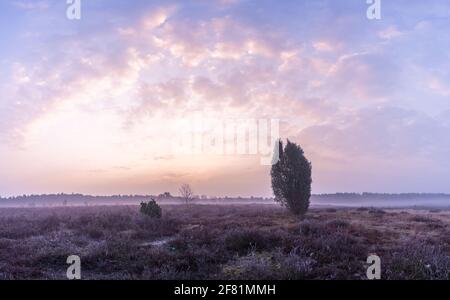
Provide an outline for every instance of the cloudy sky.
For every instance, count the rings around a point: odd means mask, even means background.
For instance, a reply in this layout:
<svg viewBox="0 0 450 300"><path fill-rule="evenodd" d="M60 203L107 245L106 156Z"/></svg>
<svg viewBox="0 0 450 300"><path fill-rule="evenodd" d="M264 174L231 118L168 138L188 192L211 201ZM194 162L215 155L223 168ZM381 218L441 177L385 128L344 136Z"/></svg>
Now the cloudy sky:
<svg viewBox="0 0 450 300"><path fill-rule="evenodd" d="M0 196L34 193L78 192L96 194L176 192L180 183L190 183L196 193L211 195L271 195L269 167L262 166L257 155L219 155L205 154L181 155L173 151L174 124L183 119L204 116L218 120L280 120L280 135L301 144L313 165L313 193L336 192L450 192L450 30L450 2L446 0L382 0L382 20L368 20L366 0L208 0L174 1L82 0L81 20L68 20L66 16L67 3L62 0L3 0L0 6Z"/></svg>

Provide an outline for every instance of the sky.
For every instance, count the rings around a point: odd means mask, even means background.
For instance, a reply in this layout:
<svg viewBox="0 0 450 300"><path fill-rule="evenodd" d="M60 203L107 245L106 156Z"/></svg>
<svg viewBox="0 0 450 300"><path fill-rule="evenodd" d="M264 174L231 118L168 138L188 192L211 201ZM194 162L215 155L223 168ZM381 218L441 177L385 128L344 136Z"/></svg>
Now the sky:
<svg viewBox="0 0 450 300"><path fill-rule="evenodd" d="M381 0L381 20L368 19L366 0L207 0L173 1L81 0L81 20L69 20L66 13L68 6L64 0L2 0L0 6L0 196L28 194L71 192L100 195L176 193L180 184L189 183L197 194L216 196L271 196L270 167L261 163L260 156L250 153L212 153L208 152L180 153L174 149L174 136L202 136L208 129L191 126L197 120L214 120L222 124L232 120L279 122L279 137L299 143L313 166L313 193L351 192L437 192L450 193L450 31L450 2L446 0ZM231 136L225 144L236 140Z"/></svg>

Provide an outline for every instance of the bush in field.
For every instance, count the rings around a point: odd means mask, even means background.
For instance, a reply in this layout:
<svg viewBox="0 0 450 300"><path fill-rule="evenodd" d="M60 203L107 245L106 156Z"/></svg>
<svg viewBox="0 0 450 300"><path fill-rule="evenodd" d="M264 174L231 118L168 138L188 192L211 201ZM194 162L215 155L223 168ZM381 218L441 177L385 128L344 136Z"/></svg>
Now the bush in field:
<svg viewBox="0 0 450 300"><path fill-rule="evenodd" d="M272 186L276 201L287 207L294 214L303 216L307 211L309 207L311 194L312 174L312 167L310 162L305 158L304 153L301 147L294 143L292 143L288 140L284 150L282 141L279 141L278 149L279 159L277 163L272 166L271 174L272 180Z"/></svg>
<svg viewBox="0 0 450 300"><path fill-rule="evenodd" d="M279 233L262 231L257 230L239 229L230 232L225 235L224 242L226 249L240 254L244 254L251 250L258 251L263 251L270 250L274 248L281 243L282 238Z"/></svg>
<svg viewBox="0 0 450 300"><path fill-rule="evenodd" d="M141 204L140 212L143 214L152 218L161 218L162 214L162 210L160 206L157 204L155 200L152 200L147 203L144 202L142 203Z"/></svg>

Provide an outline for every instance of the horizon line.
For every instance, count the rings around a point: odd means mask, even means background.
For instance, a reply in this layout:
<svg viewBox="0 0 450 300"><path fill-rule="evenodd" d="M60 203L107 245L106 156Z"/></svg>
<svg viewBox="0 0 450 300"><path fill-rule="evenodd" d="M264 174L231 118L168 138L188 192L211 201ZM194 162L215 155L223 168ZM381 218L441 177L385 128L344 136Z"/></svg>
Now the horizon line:
<svg viewBox="0 0 450 300"><path fill-rule="evenodd" d="M334 193L317 193L311 194L311 197L318 196L388 196L446 196L450 197L450 193L430 192L402 192L398 193L378 192L336 192ZM134 197L138 198L143 197L149 197L160 198L166 193L162 193L158 195L150 194L120 194L100 195L96 195L80 193L51 193L49 194L28 194L9 196L3 197L5 196L0 195L0 199L23 198L32 197L55 196L68 196L91 197L99 198L118 197ZM250 199L254 198L259 199L274 199L274 196L217 196L205 195L200 194L194 196L197 198L207 197L209 199L233 198ZM174 198L180 198L181 196L177 195L173 195L169 192L169 197Z"/></svg>

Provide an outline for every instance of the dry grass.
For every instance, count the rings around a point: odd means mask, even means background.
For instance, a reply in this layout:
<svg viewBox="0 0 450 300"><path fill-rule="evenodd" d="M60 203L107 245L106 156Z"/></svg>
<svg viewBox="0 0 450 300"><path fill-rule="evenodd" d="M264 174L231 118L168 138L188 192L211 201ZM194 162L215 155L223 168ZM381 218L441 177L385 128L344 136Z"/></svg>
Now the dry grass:
<svg viewBox="0 0 450 300"><path fill-rule="evenodd" d="M64 279L67 266L65 262L68 255L79 255L82 260L83 279L364 279L367 267L365 261L370 254L375 253L381 257L384 279L450 279L450 211L433 211L362 209L312 209L304 220L299 220L282 209L272 206L251 205L245 206L163 206L163 219L153 220L141 215L136 207L101 207L34 209L0 209L0 279Z"/></svg>

